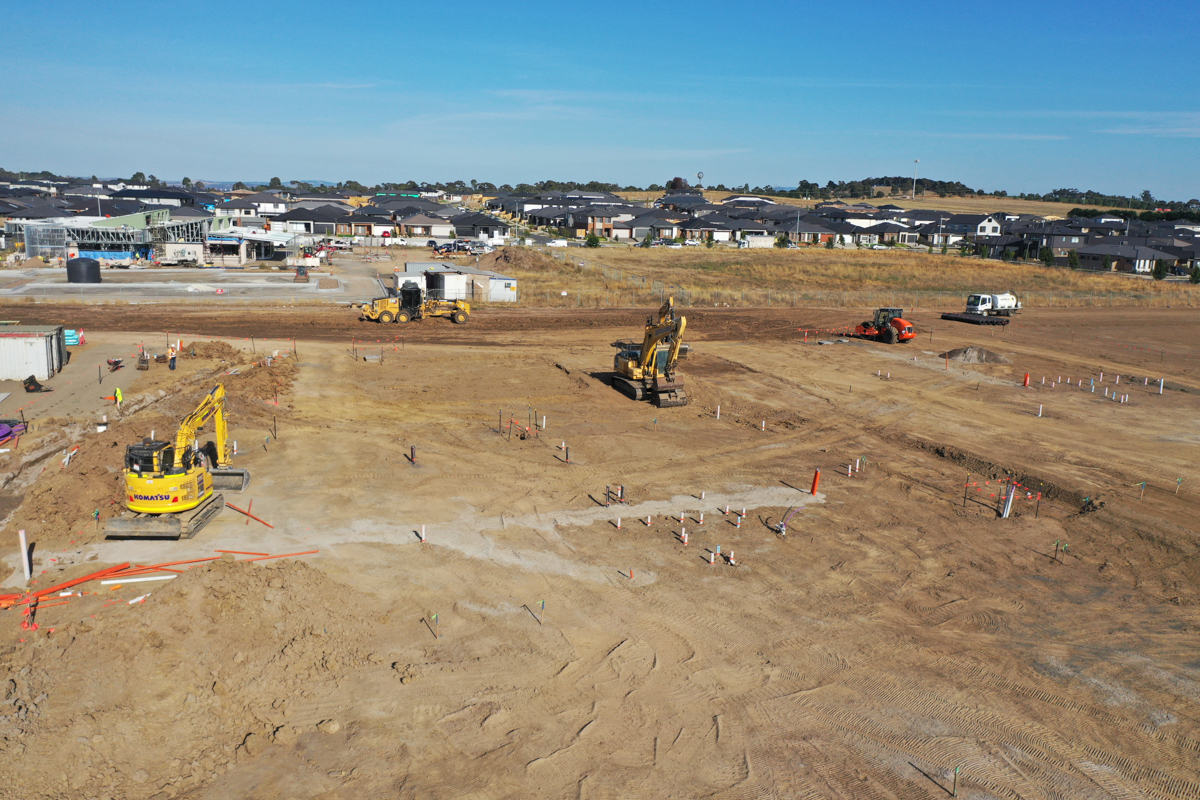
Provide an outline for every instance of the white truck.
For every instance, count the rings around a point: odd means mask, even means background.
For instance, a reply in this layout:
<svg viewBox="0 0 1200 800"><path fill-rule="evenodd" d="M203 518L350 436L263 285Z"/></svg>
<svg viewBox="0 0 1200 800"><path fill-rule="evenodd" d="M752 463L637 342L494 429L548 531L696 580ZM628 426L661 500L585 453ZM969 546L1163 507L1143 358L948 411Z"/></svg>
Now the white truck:
<svg viewBox="0 0 1200 800"><path fill-rule="evenodd" d="M1009 291L999 294L973 294L968 297L965 313L986 316L1011 316L1022 308L1022 305L1013 292Z"/></svg>

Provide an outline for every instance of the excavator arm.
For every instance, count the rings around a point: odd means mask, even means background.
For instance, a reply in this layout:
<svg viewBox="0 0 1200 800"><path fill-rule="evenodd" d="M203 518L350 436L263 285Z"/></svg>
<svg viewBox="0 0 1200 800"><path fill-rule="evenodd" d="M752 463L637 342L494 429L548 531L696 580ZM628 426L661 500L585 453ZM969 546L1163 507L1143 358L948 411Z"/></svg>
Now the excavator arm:
<svg viewBox="0 0 1200 800"><path fill-rule="evenodd" d="M686 324L686 319L679 318L674 320L647 327L639 358L639 365L644 371L659 372L656 368L656 359L659 343L666 341L669 346L667 360L662 371L669 372L673 367L678 357L680 345L682 341L682 334Z"/></svg>
<svg viewBox="0 0 1200 800"><path fill-rule="evenodd" d="M230 468L232 457L232 449L229 443L227 425L225 414L225 390L223 384L217 384L204 398L194 411L182 421L176 439L175 458L178 466L181 462L184 453L194 447L198 433L210 419L215 419L215 430L218 468Z"/></svg>

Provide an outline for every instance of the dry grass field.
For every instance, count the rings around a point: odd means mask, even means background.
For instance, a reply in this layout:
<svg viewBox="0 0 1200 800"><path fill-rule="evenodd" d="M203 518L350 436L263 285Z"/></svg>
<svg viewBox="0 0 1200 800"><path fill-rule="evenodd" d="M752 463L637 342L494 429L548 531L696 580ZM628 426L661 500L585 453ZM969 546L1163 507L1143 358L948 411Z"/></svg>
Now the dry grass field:
<svg viewBox="0 0 1200 800"><path fill-rule="evenodd" d="M1103 274L1045 267L1037 262L1021 263L902 251L801 249L797 250L738 250L722 247L674 250L663 248L607 247L594 250L545 250L506 249L484 258L479 265L519 279L523 305L621 306L653 304L666 291L690 304L748 306L784 305L865 306L900 304L910 307L954 308L962 304L969 292L1012 290L1031 306L1120 305L1126 306L1171 305L1195 306L1200 300L1198 287L1176 282L1159 282L1117 274Z"/></svg>
<svg viewBox="0 0 1200 800"><path fill-rule="evenodd" d="M890 204L905 208L937 209L955 213L984 213L1005 212L1040 215L1049 218L1064 218L1069 210L1075 206L1068 204L982 196L955 197L939 198L935 195L919 196L916 201L899 197L857 198L843 198L846 203L866 202L876 206ZM652 201L661 196L662 192L619 192L618 195L628 200ZM778 203L812 208L818 201L766 195ZM704 191L704 197L711 202L716 202L735 193L722 191Z"/></svg>

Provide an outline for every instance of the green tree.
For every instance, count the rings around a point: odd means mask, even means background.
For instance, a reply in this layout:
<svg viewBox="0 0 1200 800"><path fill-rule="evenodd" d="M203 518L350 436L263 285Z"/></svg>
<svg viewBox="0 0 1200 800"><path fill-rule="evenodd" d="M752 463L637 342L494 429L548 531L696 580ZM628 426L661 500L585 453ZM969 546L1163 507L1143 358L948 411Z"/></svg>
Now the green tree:
<svg viewBox="0 0 1200 800"><path fill-rule="evenodd" d="M244 182L238 181L232 186L232 190L238 191L239 190L248 190L248 186Z"/></svg>
<svg viewBox="0 0 1200 800"><path fill-rule="evenodd" d="M273 189L277 189L282 188L282 183L280 177L272 177L269 182L268 188Z"/></svg>
<svg viewBox="0 0 1200 800"><path fill-rule="evenodd" d="M600 237L594 233L589 233L585 240L585 246L589 248L596 248L600 247Z"/></svg>
<svg viewBox="0 0 1200 800"><path fill-rule="evenodd" d="M185 188L189 188L192 186L192 182L190 178L185 176L182 180L182 186Z"/></svg>
<svg viewBox="0 0 1200 800"><path fill-rule="evenodd" d="M1007 248L1003 248L1001 251L1001 260L1005 262L1012 261L1013 257L1011 250Z"/></svg>
<svg viewBox="0 0 1200 800"><path fill-rule="evenodd" d="M707 248L712 248L715 243L713 231L709 231L705 243Z"/></svg>
<svg viewBox="0 0 1200 800"><path fill-rule="evenodd" d="M1110 255L1106 255L1103 260L1102 265L1102 271L1108 272L1112 271L1112 260Z"/></svg>
<svg viewBox="0 0 1200 800"><path fill-rule="evenodd" d="M828 249L835 249L835 241L833 236L829 236L831 237L826 241L825 248Z"/></svg>
<svg viewBox="0 0 1200 800"><path fill-rule="evenodd" d="M1162 281L1167 275L1167 265L1165 259L1156 259L1152 274L1155 281Z"/></svg>
<svg viewBox="0 0 1200 800"><path fill-rule="evenodd" d="M788 238L786 233L780 233L776 238L774 245L777 248L782 249L786 249L788 246Z"/></svg>
<svg viewBox="0 0 1200 800"><path fill-rule="evenodd" d="M1141 193L1141 198L1142 202L1150 204L1154 202L1154 197L1151 191L1147 189Z"/></svg>
<svg viewBox="0 0 1200 800"><path fill-rule="evenodd" d="M161 185L161 180L152 174L147 178L147 182L150 187L157 188Z"/></svg>
<svg viewBox="0 0 1200 800"><path fill-rule="evenodd" d="M943 240L941 251L941 255L947 255L949 246L948 241Z"/></svg>
<svg viewBox="0 0 1200 800"><path fill-rule="evenodd" d="M1068 255L1068 267L1073 270L1077 270L1080 266L1080 262L1077 250L1071 249Z"/></svg>
<svg viewBox="0 0 1200 800"><path fill-rule="evenodd" d="M139 171L134 173L130 179L130 182L136 184L143 184L146 182L146 178L145 174Z"/></svg>
<svg viewBox="0 0 1200 800"><path fill-rule="evenodd" d="M990 245L982 245L980 252L980 256L982 259L986 259L990 257L991 251Z"/></svg>
<svg viewBox="0 0 1200 800"><path fill-rule="evenodd" d="M643 240L646 247L650 247L653 241L653 231L649 229L646 235Z"/></svg>
<svg viewBox="0 0 1200 800"><path fill-rule="evenodd" d="M840 234L839 234L837 238L837 243L840 245L844 246L845 244L845 240L844 235Z"/></svg>
<svg viewBox="0 0 1200 800"><path fill-rule="evenodd" d="M205 184L201 181L194 182L193 188L198 191L203 191L207 188Z"/></svg>
<svg viewBox="0 0 1200 800"><path fill-rule="evenodd" d="M1042 246L1039 251L1038 258L1048 267L1053 267L1055 264L1055 258L1053 250L1046 246Z"/></svg>
<svg viewBox="0 0 1200 800"><path fill-rule="evenodd" d="M1189 281L1193 284L1200 284L1200 263L1196 263L1192 268L1189 275Z"/></svg>

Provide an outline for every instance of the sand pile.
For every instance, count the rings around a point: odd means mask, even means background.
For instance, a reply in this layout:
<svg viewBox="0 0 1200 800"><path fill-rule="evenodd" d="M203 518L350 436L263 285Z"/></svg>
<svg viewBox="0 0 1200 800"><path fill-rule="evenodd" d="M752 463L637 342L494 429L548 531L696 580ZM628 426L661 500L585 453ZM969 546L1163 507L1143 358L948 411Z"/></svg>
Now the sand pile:
<svg viewBox="0 0 1200 800"><path fill-rule="evenodd" d="M335 733L342 725L324 705L340 679L376 672L379 679L398 684L414 679L410 668L362 648L371 627L359 614L370 605L369 598L295 559L259 562L217 560L165 584L143 584L151 593L143 603L102 606L109 593L73 599L77 621L29 634L25 643L0 652L0 746L10 757L0 762L0 781L9 787L21 786L23 798L77 797L168 798L208 783L240 761L253 758L274 745L290 745L307 732ZM3 618L15 626L13 611Z"/></svg>
<svg viewBox="0 0 1200 800"><path fill-rule="evenodd" d="M940 354L940 358L947 359L957 362L975 364L999 364L1010 363L1009 359L984 348L976 346L969 346L965 348L959 348Z"/></svg>

